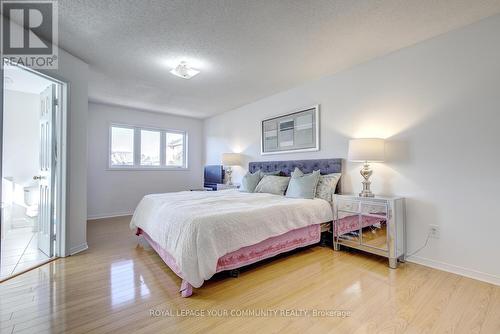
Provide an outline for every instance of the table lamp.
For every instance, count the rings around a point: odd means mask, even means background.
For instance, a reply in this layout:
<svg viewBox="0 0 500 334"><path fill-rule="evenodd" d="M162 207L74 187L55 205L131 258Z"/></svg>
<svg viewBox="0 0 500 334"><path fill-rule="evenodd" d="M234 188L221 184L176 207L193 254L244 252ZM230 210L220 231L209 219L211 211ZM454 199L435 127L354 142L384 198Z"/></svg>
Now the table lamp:
<svg viewBox="0 0 500 334"><path fill-rule="evenodd" d="M232 166L239 166L241 165L242 155L238 153L223 153L221 159L222 165L226 167L226 170L228 185L232 185L232 177L231 179L232 171Z"/></svg>
<svg viewBox="0 0 500 334"><path fill-rule="evenodd" d="M360 171L360 173L364 179L362 182L363 188L362 192L358 195L361 197L374 197L374 195L370 189L371 182L369 180L373 172L368 162L383 162L385 153L385 143L384 139L372 138L363 138L361 139L352 139L349 141L348 160L356 162L363 162L364 166Z"/></svg>

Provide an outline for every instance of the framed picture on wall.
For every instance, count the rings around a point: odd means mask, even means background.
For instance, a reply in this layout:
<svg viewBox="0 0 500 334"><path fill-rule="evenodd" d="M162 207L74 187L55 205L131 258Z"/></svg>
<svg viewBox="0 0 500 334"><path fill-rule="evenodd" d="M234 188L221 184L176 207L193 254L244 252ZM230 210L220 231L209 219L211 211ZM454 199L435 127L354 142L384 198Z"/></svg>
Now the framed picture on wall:
<svg viewBox="0 0 500 334"><path fill-rule="evenodd" d="M312 151L319 151L319 105L315 105L284 115L277 116L272 118L266 119L261 122L261 155L299 152Z"/></svg>

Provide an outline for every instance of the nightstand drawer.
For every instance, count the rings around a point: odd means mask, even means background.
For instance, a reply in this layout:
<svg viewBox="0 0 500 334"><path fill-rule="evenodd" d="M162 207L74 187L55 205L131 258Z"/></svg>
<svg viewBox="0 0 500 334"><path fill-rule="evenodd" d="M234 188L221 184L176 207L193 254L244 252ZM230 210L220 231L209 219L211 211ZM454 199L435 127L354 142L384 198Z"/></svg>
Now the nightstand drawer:
<svg viewBox="0 0 500 334"><path fill-rule="evenodd" d="M365 214L378 216L385 217L387 216L387 206L385 203L381 204L373 203L361 203L361 211L360 209L361 214Z"/></svg>
<svg viewBox="0 0 500 334"><path fill-rule="evenodd" d="M353 201L349 200L339 199L337 202L337 209L343 211L347 211L357 213L359 212L359 208L360 202L358 201Z"/></svg>

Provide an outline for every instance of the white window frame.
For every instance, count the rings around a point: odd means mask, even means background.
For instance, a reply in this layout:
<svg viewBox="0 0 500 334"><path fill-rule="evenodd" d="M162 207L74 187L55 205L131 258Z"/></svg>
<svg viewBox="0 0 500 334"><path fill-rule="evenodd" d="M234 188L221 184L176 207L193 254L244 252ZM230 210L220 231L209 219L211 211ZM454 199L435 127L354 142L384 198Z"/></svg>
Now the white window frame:
<svg viewBox="0 0 500 334"><path fill-rule="evenodd" d="M138 170L142 171L149 170L170 170L168 171L177 170L188 170L188 135L187 131L173 129L169 129L146 126L142 126L118 123L110 123L108 129L108 160L107 158L108 164L107 169L115 171L124 170ZM115 127L134 129L134 144L133 165L128 166L124 165L113 165L111 160L112 146L112 128ZM141 165L141 130L160 132L160 166ZM183 166L166 166L166 134L168 133L182 134L184 146L183 155Z"/></svg>

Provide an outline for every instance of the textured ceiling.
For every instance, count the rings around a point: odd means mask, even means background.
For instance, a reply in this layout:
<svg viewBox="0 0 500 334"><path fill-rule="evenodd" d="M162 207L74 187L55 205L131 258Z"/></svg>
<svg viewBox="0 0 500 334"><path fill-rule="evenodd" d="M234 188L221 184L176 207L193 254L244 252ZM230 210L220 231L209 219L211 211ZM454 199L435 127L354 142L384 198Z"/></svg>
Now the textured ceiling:
<svg viewBox="0 0 500 334"><path fill-rule="evenodd" d="M300 84L350 67L354 65L468 24L500 12L500 0L246 0L181 0L177 1L129 0L59 0L60 25L59 36L62 47L90 64L89 99L95 101L202 118L226 111ZM171 75L169 71L179 60L186 60L203 72L189 81Z"/></svg>

